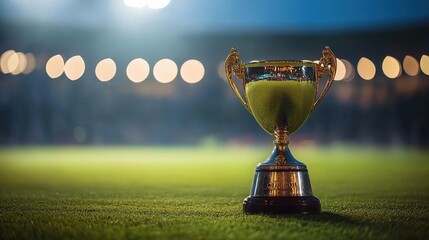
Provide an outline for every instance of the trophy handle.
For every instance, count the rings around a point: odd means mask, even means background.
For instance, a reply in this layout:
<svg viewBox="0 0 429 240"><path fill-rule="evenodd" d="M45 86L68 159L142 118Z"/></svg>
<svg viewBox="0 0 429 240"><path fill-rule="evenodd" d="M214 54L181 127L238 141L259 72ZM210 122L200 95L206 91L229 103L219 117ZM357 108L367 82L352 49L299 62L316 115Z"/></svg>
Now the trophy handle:
<svg viewBox="0 0 429 240"><path fill-rule="evenodd" d="M336 58L334 54L328 46L326 46L324 50L322 52L323 55L319 62L319 63L316 64L316 97L317 99L313 104L311 111L312 111L317 107L320 102L325 96L327 92L332 84L335 76L337 67ZM329 78L325 85L325 86L319 97L318 99L317 97L319 79L323 77L323 74L324 76L329 69Z"/></svg>
<svg viewBox="0 0 429 240"><path fill-rule="evenodd" d="M238 51L234 48L232 48L230 52L225 61L225 66L226 76L228 80L228 82L234 93L247 110L251 113L252 113L248 104L243 98L239 92L235 84L232 79L232 73L238 77L242 80L243 88L245 91L245 80L244 65L240 59L239 60Z"/></svg>

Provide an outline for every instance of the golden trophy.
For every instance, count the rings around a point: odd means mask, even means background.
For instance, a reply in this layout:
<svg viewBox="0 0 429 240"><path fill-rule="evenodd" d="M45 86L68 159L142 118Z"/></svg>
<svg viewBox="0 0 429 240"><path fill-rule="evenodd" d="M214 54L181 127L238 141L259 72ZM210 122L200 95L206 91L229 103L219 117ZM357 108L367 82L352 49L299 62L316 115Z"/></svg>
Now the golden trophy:
<svg viewBox="0 0 429 240"><path fill-rule="evenodd" d="M273 152L266 161L257 165L251 189L250 194L243 202L243 212L248 213L264 213L273 214L296 213L317 213L321 211L320 201L312 193L308 171L306 165L296 160L291 153L288 146L288 137L297 131L304 123L310 114L318 105L324 97L332 84L336 71L336 59L329 47L325 47L322 57L318 63L307 61L285 60L253 61L245 64L240 60L237 50L233 48L226 59L225 66L228 81L233 91L240 101L253 116L261 127L268 133L275 136ZM324 74L329 71L329 78L319 97L317 97L319 81ZM245 98L242 97L232 79L232 73L242 80Z"/></svg>

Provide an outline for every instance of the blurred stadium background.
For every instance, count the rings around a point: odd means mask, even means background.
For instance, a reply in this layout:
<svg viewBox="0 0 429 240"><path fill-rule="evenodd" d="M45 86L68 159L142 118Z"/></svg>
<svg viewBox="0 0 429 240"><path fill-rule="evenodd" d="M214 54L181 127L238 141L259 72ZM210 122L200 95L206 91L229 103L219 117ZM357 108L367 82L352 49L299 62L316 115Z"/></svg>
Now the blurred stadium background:
<svg viewBox="0 0 429 240"><path fill-rule="evenodd" d="M429 1L419 0L304 1L272 0L262 1L136 0L0 0L0 239L301 239L429 239L428 148L429 144ZM264 132L236 98L225 80L224 61L232 47L237 48L243 62L259 59L295 59L318 60L327 44L338 57L338 73L330 91L302 128L291 137L292 151L310 168L313 192L322 202L322 214L301 216L267 216L242 214L242 199L247 196L256 164L264 160L271 150L273 138Z"/></svg>
<svg viewBox="0 0 429 240"><path fill-rule="evenodd" d="M257 124L236 99L225 80L223 62L232 46L237 48L243 61L258 59L319 59L324 46L329 45L340 60L336 81L323 103L310 117L304 126L293 138L294 142L321 143L336 142L396 146L400 145L429 147L429 94L429 5L427 1L362 1L343 3L331 0L311 3L312 7L297 1L204 1L190 0L172 1L115 0L103 1L5 0L0 2L0 46L1 62L0 85L0 144L5 145L45 145L58 144L106 145L119 144L130 145L218 144L269 144L272 140Z"/></svg>

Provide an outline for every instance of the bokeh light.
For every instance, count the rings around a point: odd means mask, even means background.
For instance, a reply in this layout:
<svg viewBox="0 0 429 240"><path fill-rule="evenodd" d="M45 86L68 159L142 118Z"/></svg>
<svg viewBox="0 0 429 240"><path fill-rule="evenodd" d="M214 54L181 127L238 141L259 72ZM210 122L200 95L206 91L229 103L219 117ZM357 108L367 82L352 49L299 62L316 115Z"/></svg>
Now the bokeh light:
<svg viewBox="0 0 429 240"><path fill-rule="evenodd" d="M10 73L14 75L18 75L17 70L19 66L19 57L18 53L14 52L9 56L9 57L7 61L7 68L9 72Z"/></svg>
<svg viewBox="0 0 429 240"><path fill-rule="evenodd" d="M36 60L35 56L31 53L27 53L26 55L26 59L27 63L25 69L23 70L23 74L28 74L30 73L35 69L36 65Z"/></svg>
<svg viewBox="0 0 429 240"><path fill-rule="evenodd" d="M180 73L181 76L184 81L191 84L196 83L202 80L203 76L204 78L205 70L203 65L200 61L193 59L187 61L181 66Z"/></svg>
<svg viewBox="0 0 429 240"><path fill-rule="evenodd" d="M124 0L125 5L129 7L140 8L142 8L146 6L147 4L147 0Z"/></svg>
<svg viewBox="0 0 429 240"><path fill-rule="evenodd" d="M341 60L344 64L346 69L346 73L343 79L343 81L350 81L354 79L355 77L355 69L353 65L347 60L345 59L341 59Z"/></svg>
<svg viewBox="0 0 429 240"><path fill-rule="evenodd" d="M338 81L343 80L346 74L346 69L345 65L341 60L337 58L336 60L337 62L337 66L336 73L334 79L334 80Z"/></svg>
<svg viewBox="0 0 429 240"><path fill-rule="evenodd" d="M160 9L164 8L169 5L170 1L171 0L147 0L147 4L149 8L156 9Z"/></svg>
<svg viewBox="0 0 429 240"><path fill-rule="evenodd" d="M420 60L420 67L421 69L424 74L429 75L429 56L427 55L422 55L421 59Z"/></svg>
<svg viewBox="0 0 429 240"><path fill-rule="evenodd" d="M107 58L102 60L97 64L95 71L95 73L98 79L103 82L109 81L115 76L116 72L116 65L112 58Z"/></svg>
<svg viewBox="0 0 429 240"><path fill-rule="evenodd" d="M60 77L63 74L64 70L64 59L59 55L55 55L48 60L46 64L46 71L49 77L53 79L56 78Z"/></svg>
<svg viewBox="0 0 429 240"><path fill-rule="evenodd" d="M391 56L386 56L383 61L382 64L382 68L383 72L387 77L392 79L396 78L400 76L402 72L402 70L400 62L395 58Z"/></svg>
<svg viewBox="0 0 429 240"><path fill-rule="evenodd" d="M227 79L225 69L225 61L221 61L218 65L217 72L218 72L218 76L222 79L227 83L228 80Z"/></svg>
<svg viewBox="0 0 429 240"><path fill-rule="evenodd" d="M132 60L128 65L126 71L126 73L129 79L134 82L137 83L144 81L148 76L150 72L150 67L147 61L141 58L139 58Z"/></svg>
<svg viewBox="0 0 429 240"><path fill-rule="evenodd" d="M362 79L367 80L372 80L374 77L376 73L376 68L374 64L370 59L363 57L359 60L357 67L357 69L358 73Z"/></svg>
<svg viewBox="0 0 429 240"><path fill-rule="evenodd" d="M27 65L27 59L25 54L21 52L17 52L16 54L18 58L18 64L14 71L10 72L14 75L17 75L23 73Z"/></svg>
<svg viewBox="0 0 429 240"><path fill-rule="evenodd" d="M67 60L65 64L64 69L65 74L69 79L73 81L79 79L84 73L85 69L85 65L84 61L82 57L78 55L76 55Z"/></svg>
<svg viewBox="0 0 429 240"><path fill-rule="evenodd" d="M0 61L0 65L1 71L5 74L7 74L11 72L11 69L10 71L8 66L9 58L16 53L15 52L14 50L6 50L1 56Z"/></svg>
<svg viewBox="0 0 429 240"><path fill-rule="evenodd" d="M160 82L161 83L168 83L172 81L176 78L178 72L178 68L176 64L173 60L169 59L163 59L158 61L155 65L153 69L153 74L156 80Z"/></svg>
<svg viewBox="0 0 429 240"><path fill-rule="evenodd" d="M419 68L419 64L417 60L413 57L409 55L406 55L403 61L403 67L406 74L410 76L416 76L418 75L420 70Z"/></svg>

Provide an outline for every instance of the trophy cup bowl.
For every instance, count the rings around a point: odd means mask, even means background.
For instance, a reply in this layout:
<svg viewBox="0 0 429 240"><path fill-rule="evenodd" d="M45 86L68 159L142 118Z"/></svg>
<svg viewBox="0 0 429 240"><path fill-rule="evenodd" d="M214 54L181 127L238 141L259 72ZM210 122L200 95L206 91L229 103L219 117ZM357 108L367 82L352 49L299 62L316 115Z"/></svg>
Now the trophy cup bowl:
<svg viewBox="0 0 429 240"><path fill-rule="evenodd" d="M253 116L261 127L268 133L275 136L273 151L267 160L257 165L249 196L243 200L243 212L249 213L285 214L294 213L317 213L321 211L320 201L313 195L308 172L306 165L296 160L291 153L288 146L288 137L299 129L324 97L332 84L336 70L336 58L328 46L324 48L322 57L318 63L307 61L285 60L255 61L244 64L240 59L237 50L233 48L225 61L226 76L233 91L240 101ZM232 79L232 73L242 80L245 98L242 97ZM317 96L319 80L329 71L329 78L318 98Z"/></svg>

